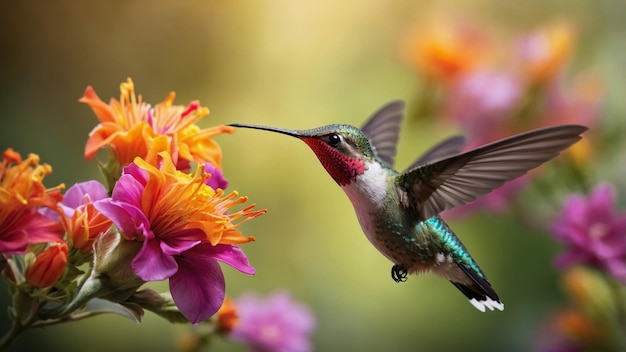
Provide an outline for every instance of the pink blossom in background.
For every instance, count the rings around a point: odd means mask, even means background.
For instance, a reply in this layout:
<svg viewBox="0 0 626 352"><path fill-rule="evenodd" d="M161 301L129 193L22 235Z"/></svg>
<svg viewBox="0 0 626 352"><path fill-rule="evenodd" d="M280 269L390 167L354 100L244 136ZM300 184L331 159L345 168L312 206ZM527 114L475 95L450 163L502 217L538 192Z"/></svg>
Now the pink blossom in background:
<svg viewBox="0 0 626 352"><path fill-rule="evenodd" d="M277 292L264 299L255 294L245 294L240 296L236 303L239 316L239 324L231 333L230 337L235 341L245 344L252 352L305 352L314 350L310 339L315 327L315 318L307 307L294 301L290 294L283 292Z"/></svg>
<svg viewBox="0 0 626 352"><path fill-rule="evenodd" d="M564 268L574 264L586 264L606 271L616 279L626 284L626 213L616 211L615 206L615 191L611 185L604 183L596 186L588 196L578 195L572 195L567 198L561 212L552 224L551 229L554 238L565 245L565 251L557 257L555 263L558 268Z"/></svg>
<svg viewBox="0 0 626 352"><path fill-rule="evenodd" d="M482 69L473 71L456 80L451 86L445 98L446 114L460 125L461 129L467 136L471 144L484 144L500 138L508 133L507 128L511 115L518 105L523 93L521 83L515 75L509 72L497 72Z"/></svg>

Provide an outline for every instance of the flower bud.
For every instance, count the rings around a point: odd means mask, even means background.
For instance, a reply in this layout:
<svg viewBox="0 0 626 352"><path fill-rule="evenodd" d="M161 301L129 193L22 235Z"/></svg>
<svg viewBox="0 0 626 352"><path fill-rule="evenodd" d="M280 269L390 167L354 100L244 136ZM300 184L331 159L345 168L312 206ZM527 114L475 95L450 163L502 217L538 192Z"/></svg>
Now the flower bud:
<svg viewBox="0 0 626 352"><path fill-rule="evenodd" d="M68 249L67 245L64 241L59 243L54 243L45 250L37 255L35 261L26 269L25 276L27 281L32 285L41 288L45 288L51 286L60 278L63 273L67 263Z"/></svg>
<svg viewBox="0 0 626 352"><path fill-rule="evenodd" d="M142 242L125 239L118 231L109 230L97 238L94 244L94 259L92 275L90 276L106 281L104 285L112 292L116 291L120 292L131 288L131 293L145 282L135 274L130 264L142 246Z"/></svg>
<svg viewBox="0 0 626 352"><path fill-rule="evenodd" d="M217 313L217 328L218 332L226 334L230 333L238 324L239 320L237 309L236 305L234 301L228 297L226 297L222 305L219 309Z"/></svg>

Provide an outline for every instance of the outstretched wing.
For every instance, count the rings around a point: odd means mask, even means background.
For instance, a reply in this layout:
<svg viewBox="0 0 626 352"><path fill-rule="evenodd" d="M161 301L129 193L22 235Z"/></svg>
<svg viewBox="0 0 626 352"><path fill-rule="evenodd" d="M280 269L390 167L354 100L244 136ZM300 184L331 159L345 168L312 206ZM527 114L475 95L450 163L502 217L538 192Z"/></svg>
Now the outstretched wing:
<svg viewBox="0 0 626 352"><path fill-rule="evenodd" d="M580 134L587 130L587 127L576 125L561 125L534 130L491 143L467 152L433 162L408 171L397 177L397 185L400 192L403 205L412 210L415 217L420 220L425 220L443 211L472 201L490 192L504 183L522 175L528 171L557 156L560 152L581 139Z"/></svg>
<svg viewBox="0 0 626 352"><path fill-rule="evenodd" d="M403 101L394 101L384 106L370 117L360 129L366 136L374 148L377 156L390 167L393 167L400 126L403 116L403 111L405 105Z"/></svg>
<svg viewBox="0 0 626 352"><path fill-rule="evenodd" d="M447 157L450 157L461 153L461 151L466 142L465 136L458 135L458 136L449 137L431 148L410 165L406 170L410 170L422 165Z"/></svg>

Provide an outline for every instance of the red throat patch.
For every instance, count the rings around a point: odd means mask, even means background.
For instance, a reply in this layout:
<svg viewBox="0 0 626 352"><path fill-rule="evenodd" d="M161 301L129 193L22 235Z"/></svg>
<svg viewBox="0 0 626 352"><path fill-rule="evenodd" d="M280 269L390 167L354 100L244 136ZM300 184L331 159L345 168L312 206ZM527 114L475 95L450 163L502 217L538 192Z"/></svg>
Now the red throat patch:
<svg viewBox="0 0 626 352"><path fill-rule="evenodd" d="M364 173L365 168L365 164L360 160L353 158L341 153L327 144L315 138L301 138L314 152L326 170L335 181L341 186L347 185L356 180L356 176Z"/></svg>

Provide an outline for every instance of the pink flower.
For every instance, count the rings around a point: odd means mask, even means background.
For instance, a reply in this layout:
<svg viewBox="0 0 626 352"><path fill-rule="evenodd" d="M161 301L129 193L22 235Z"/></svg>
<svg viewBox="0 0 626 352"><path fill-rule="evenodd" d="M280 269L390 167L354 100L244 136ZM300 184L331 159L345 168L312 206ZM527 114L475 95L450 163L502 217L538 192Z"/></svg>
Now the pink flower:
<svg viewBox="0 0 626 352"><path fill-rule="evenodd" d="M131 265L136 275L145 281L158 281L168 279L172 298L183 315L193 323L201 322L214 314L223 303L225 287L224 276L217 261L222 261L247 274L255 273L244 253L235 245L252 241L254 237L244 237L235 227L242 222L233 223L236 219L244 217L243 221L261 215L265 211L252 211L252 205L233 213L228 213L229 208L246 201L245 197L238 198L235 192L223 198L223 191L213 189L204 183L210 176L200 170L193 176L178 171L168 153L160 153L161 160L159 169L139 158L125 168L112 193L112 197L94 203L95 208L109 218L119 228L126 239L143 241L143 245L132 261Z"/></svg>
<svg viewBox="0 0 626 352"><path fill-rule="evenodd" d="M613 188L608 184L600 184L594 188L589 196L573 195L566 199L563 209L552 224L552 233L554 238L566 246L566 251L558 256L555 263L558 268L562 268L579 263L588 265L605 270L611 275L622 283L626 283L626 213L616 213L615 204L615 196Z"/></svg>
<svg viewBox="0 0 626 352"><path fill-rule="evenodd" d="M465 75L454 82L446 96L446 111L449 116L459 123L462 129L468 136L471 143L476 144L482 144L503 137L508 127L511 115L520 102L522 91L521 81L512 74L500 72L493 72L485 70L476 70Z"/></svg>
<svg viewBox="0 0 626 352"><path fill-rule="evenodd" d="M239 316L239 323L231 333L230 336L233 340L241 342L248 346L250 351L259 352L303 352L312 350L310 337L315 327L315 320L308 308L295 302L287 292L278 292L265 299L253 294L246 294L239 297L236 303Z"/></svg>

